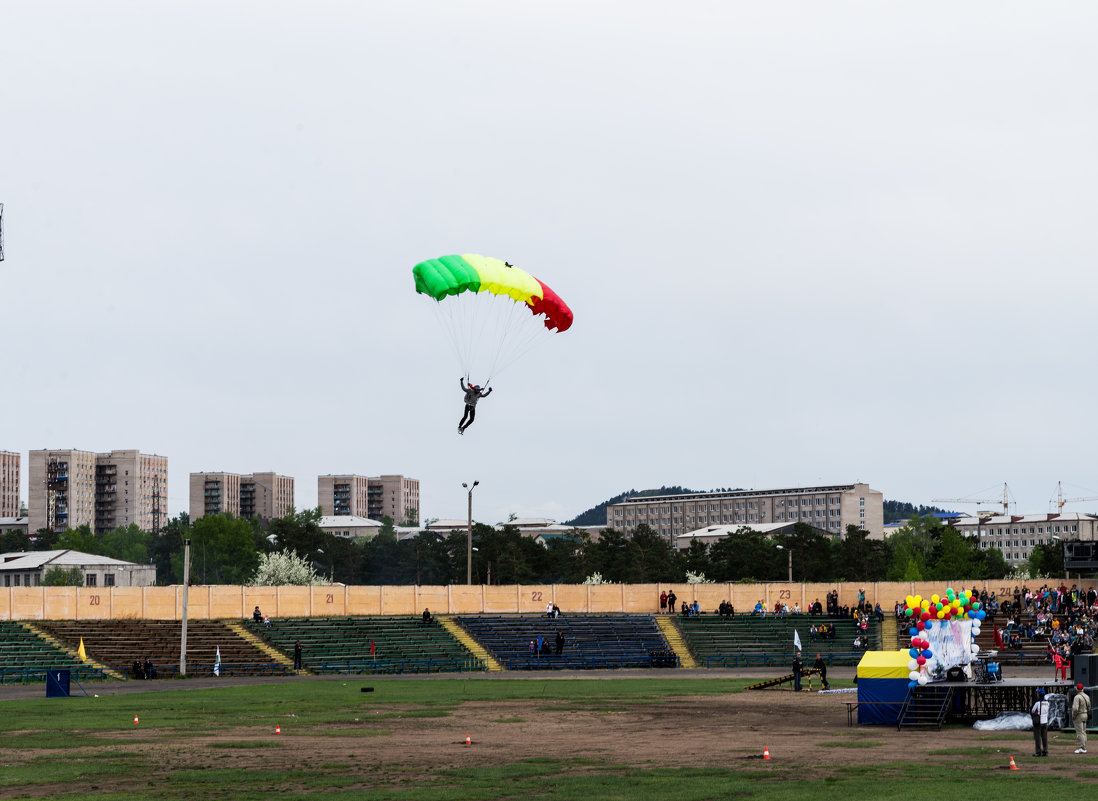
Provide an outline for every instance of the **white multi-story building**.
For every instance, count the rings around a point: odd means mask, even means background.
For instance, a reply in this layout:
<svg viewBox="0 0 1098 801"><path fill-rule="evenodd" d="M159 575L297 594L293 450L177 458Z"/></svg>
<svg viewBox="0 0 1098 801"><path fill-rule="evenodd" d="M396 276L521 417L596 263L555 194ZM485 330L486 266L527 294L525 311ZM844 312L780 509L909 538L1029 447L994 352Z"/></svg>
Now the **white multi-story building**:
<svg viewBox="0 0 1098 801"><path fill-rule="evenodd" d="M657 496L637 496L607 507L607 526L629 534L643 523L675 543L682 534L708 526L735 524L802 522L840 537L850 524L863 529L873 538L883 539L883 494L862 483L765 490L739 490Z"/></svg>
<svg viewBox="0 0 1098 801"><path fill-rule="evenodd" d="M1027 561L1035 546L1071 541L1098 541L1098 515L1083 513L961 516L947 520L949 524L966 535L977 538L981 549L997 548L1002 552L1007 563L1012 565Z"/></svg>

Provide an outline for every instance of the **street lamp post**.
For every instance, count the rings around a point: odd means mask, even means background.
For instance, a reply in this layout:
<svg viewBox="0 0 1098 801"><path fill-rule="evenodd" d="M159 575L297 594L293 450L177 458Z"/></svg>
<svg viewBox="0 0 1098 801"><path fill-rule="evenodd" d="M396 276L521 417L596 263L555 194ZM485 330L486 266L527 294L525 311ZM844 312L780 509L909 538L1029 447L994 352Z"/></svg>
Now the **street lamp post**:
<svg viewBox="0 0 1098 801"><path fill-rule="evenodd" d="M788 582L791 583L793 582L792 549L787 549L783 546L779 544L775 547L780 550L787 550L788 556Z"/></svg>
<svg viewBox="0 0 1098 801"><path fill-rule="evenodd" d="M468 496L467 537L467 585L472 585L472 497L473 489L479 484L479 480L475 480L471 487L466 483L462 483L463 488L468 488Z"/></svg>

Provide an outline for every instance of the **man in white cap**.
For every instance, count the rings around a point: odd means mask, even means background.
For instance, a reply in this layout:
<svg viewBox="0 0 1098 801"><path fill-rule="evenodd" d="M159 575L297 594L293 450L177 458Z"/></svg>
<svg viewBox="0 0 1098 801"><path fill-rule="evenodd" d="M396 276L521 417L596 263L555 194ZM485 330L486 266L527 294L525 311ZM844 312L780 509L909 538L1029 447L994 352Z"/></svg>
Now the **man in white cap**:
<svg viewBox="0 0 1098 801"><path fill-rule="evenodd" d="M1077 683L1075 696L1072 705L1072 718L1077 739L1078 747L1074 753L1087 754L1087 735L1086 728L1091 710L1091 703L1082 683Z"/></svg>

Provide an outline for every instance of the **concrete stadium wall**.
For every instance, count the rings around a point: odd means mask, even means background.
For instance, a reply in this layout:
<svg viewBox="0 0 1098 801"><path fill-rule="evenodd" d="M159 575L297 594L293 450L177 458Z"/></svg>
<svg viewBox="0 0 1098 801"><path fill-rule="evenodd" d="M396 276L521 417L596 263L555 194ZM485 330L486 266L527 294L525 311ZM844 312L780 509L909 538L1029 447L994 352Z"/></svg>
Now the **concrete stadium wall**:
<svg viewBox="0 0 1098 801"><path fill-rule="evenodd" d="M703 611L713 612L722 600L730 600L738 612L748 612L759 600L771 610L777 601L802 608L818 599L825 604L827 591L838 590L841 604L854 605L861 587L870 603L880 603L888 612L908 595L944 594L946 587L987 590L1001 597L1011 595L1015 585L1000 581L958 582L887 582L860 584L792 584L785 582L758 584L664 584L544 585L358 586L328 585L271 587L191 586L188 601L188 619L250 618L255 605L272 618L419 614L426 607L436 614L519 613L544 613L547 603L556 603L564 613L649 613L658 611L660 592L674 590L679 604L697 600ZM20 587L0 588L0 620L87 619L182 619L183 586L161 587ZM1048 583L1072 585L1071 579L1049 579ZM1092 578L1079 585L1085 590L1096 586ZM1029 581L1032 589L1047 581Z"/></svg>

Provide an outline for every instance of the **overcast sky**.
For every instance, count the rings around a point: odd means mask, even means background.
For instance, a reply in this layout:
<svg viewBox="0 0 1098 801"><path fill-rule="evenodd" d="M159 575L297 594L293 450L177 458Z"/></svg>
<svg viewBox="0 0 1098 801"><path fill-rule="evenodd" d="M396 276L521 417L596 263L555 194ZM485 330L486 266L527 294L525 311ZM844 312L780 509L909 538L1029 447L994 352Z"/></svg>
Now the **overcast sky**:
<svg viewBox="0 0 1098 801"><path fill-rule="evenodd" d="M493 523L512 514L566 519L620 491L663 485L758 488L865 481L888 497L917 503L1009 485L1021 512L1044 512L1061 479L1069 496L1097 495L1095 327L1098 166L1098 7L1091 3L591 2L2 2L0 6L0 190L7 248L0 275L4 331L0 450L135 448L170 458L170 513L185 512L190 471L274 471L295 477L298 507L315 506L318 473L403 474L420 478L424 517L464 517L463 481L478 480L474 516ZM466 251L509 259L551 285L574 309L575 325L496 378L472 429L458 437L460 368L427 298L415 293L410 268L425 258Z"/></svg>

